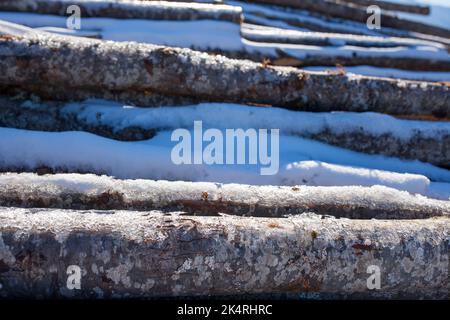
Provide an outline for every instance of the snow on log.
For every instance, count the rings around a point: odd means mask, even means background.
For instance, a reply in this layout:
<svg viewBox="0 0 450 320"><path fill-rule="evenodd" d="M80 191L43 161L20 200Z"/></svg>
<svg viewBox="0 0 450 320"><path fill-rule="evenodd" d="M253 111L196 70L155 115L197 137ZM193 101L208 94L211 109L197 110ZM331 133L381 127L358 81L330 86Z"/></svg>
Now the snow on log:
<svg viewBox="0 0 450 320"><path fill-rule="evenodd" d="M446 217L421 220L357 220L325 218L311 214L287 218L205 217L170 215L157 212L101 211L85 211L6 208L0 209L0 281L2 285L0 296L10 298L63 298L74 297L97 298L120 298L188 296L279 294L287 293L299 295L303 293L334 294L346 297L385 298L446 298L450 289L448 273L450 219ZM368 285L374 266L380 271L380 289L370 290ZM80 288L71 287L74 271L79 274Z"/></svg>
<svg viewBox="0 0 450 320"><path fill-rule="evenodd" d="M18 12L28 12L66 16L68 15L67 10L68 6L77 5L81 10L81 17L85 18L90 17L104 17L124 19L140 19L163 20L198 20L202 19L230 21L236 23L241 23L241 7L225 5L218 5L195 3L176 3L164 1L131 1L123 0L119 1L106 0L102 1L76 0L2 0L0 3L0 10Z"/></svg>
<svg viewBox="0 0 450 320"><path fill-rule="evenodd" d="M75 209L80 210L158 210L183 212L183 214L212 216L222 214L267 217L280 217L311 212L318 214L357 219L416 219L450 215L450 201L440 201L382 186L364 187L309 187L305 186L291 187L256 186L237 184L223 184L200 182L177 182L145 180L120 180L105 176L70 174L39 175L27 173L17 174L0 174L0 206L11 207Z"/></svg>
<svg viewBox="0 0 450 320"><path fill-rule="evenodd" d="M0 126L5 127L44 131L52 131L56 132L65 131L84 131L109 138L124 141L132 141L149 139L153 137L159 128L144 128L140 126L129 125L123 128L117 128L117 126L98 123L93 124L86 120L80 117L74 112L64 112L61 103L50 101L43 103L32 103L30 100L22 101L12 98L0 96ZM81 106L80 111L84 108Z"/></svg>
<svg viewBox="0 0 450 320"><path fill-rule="evenodd" d="M62 93L79 89L86 89L99 92L104 91L121 91L134 90L181 96L194 97L207 100L277 105L301 110L326 111L332 110L365 111L369 110L394 114L432 114L444 116L450 113L450 90L447 85L413 81L404 81L340 74L329 74L322 72L309 72L291 68L272 67L256 63L229 59L222 56L213 56L191 50L125 42L112 42L93 39L60 36L30 30L17 35L5 35L0 38L0 86L20 86L33 92L46 91L50 87Z"/></svg>
<svg viewBox="0 0 450 320"><path fill-rule="evenodd" d="M194 165L187 163L176 164L173 160L173 150L176 143L171 140L172 131L162 131L154 138L143 143L132 143L107 139L84 132L43 132L4 128L0 128L0 171L32 171L48 173L63 172L73 172L103 174L129 179L141 179L199 181L230 183L241 183L259 185L278 185L343 186L347 185L364 186L382 185L400 190L426 195L430 194L430 180L441 182L450 182L450 171L424 163L380 156L362 154L295 137L281 137L281 145L288 145L292 148L281 149L279 159L272 159L270 166L259 163L245 166L234 163L228 163L226 169L221 165L209 165L205 163ZM262 169L272 170L272 175L261 175ZM335 160L326 156L333 153ZM320 161L321 158L332 162Z"/></svg>
<svg viewBox="0 0 450 320"><path fill-rule="evenodd" d="M407 159L415 159L445 167L450 167L450 126L449 122L402 120L386 115L370 113L344 113L340 112L326 113L316 113L293 111L276 108L262 108L239 105L214 103L156 108L132 108L110 101L88 101L69 103L46 101L35 103L29 100L14 99L0 95L0 126L4 127L44 131L85 131L113 139L125 141L134 141L150 139L159 131L180 128L189 128L193 126L194 121L202 121L203 126L210 128L221 128L228 127L248 129L253 128L279 128L281 134L299 136L320 141L348 149L371 154L380 154ZM217 113L223 116L217 118Z"/></svg>
<svg viewBox="0 0 450 320"><path fill-rule="evenodd" d="M414 3L414 4L399 3L390 1L380 0L338 0L337 2L351 3L366 7L373 5L378 5L382 10L398 11L419 14L426 15L430 15L430 10L429 6Z"/></svg>
<svg viewBox="0 0 450 320"><path fill-rule="evenodd" d="M291 11L296 9L291 9L287 12L276 7L268 7L263 5L251 4L244 2L233 1L233 4L242 6L245 12L244 17L244 21L252 24L273 27L277 27L285 29L293 29L303 31L307 30L321 32L350 34L375 36L384 35L398 37L414 38L441 43L450 46L450 39L447 37L442 37L410 31L384 27L375 31L367 29L365 21L363 25L363 23L333 18L333 17L319 16L301 10Z"/></svg>
<svg viewBox="0 0 450 320"><path fill-rule="evenodd" d="M412 38L389 37L362 35L325 32L315 32L295 30L261 26L243 23L241 29L242 36L248 40L269 43L280 43L301 44L321 46L342 46L346 45L353 46L377 48L404 46L412 47L417 46L430 46L442 49L447 49L447 46L436 42Z"/></svg>
<svg viewBox="0 0 450 320"><path fill-rule="evenodd" d="M434 70L441 71L450 70L450 55L445 45L431 41L415 39L358 36L346 34L311 32L299 32L277 28L270 28L246 24L241 26L224 21L201 20L191 21L149 20L125 20L98 18L87 18L83 20L83 32L60 28L66 26L66 17L27 13L0 12L0 19L29 26L53 33L61 34L96 37L106 40L121 41L132 41L186 48L214 53L220 53L228 57L241 59L245 58L259 62L269 59L276 65L294 65L298 66L319 65L368 65L415 70ZM315 44L326 45L320 48ZM209 30L216 30L212 34Z"/></svg>
<svg viewBox="0 0 450 320"><path fill-rule="evenodd" d="M349 4L324 0L304 0L300 1L294 0L252 0L252 2L291 7L320 13L327 16L357 21L362 23L366 23L369 16L366 11L366 8L348 3ZM384 27L394 28L443 37L450 38L450 30L416 21L401 18L387 11L382 11L382 23Z"/></svg>

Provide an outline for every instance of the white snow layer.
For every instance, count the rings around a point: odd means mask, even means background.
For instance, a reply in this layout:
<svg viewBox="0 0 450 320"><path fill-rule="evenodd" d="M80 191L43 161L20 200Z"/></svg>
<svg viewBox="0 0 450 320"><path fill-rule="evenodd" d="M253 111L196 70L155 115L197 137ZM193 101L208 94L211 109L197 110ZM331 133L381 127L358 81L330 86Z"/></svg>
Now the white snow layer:
<svg viewBox="0 0 450 320"><path fill-rule="evenodd" d="M414 193L429 195L430 181L425 175L392 172L356 167L363 165L367 167L381 167L401 170L432 173L446 181L450 181L450 172L416 161L402 161L397 159L378 156L371 156L349 151L304 139L285 136L280 136L280 169L278 174L270 176L259 175L259 165L175 165L171 159L171 149L177 143L170 141L171 131L161 132L152 140L137 142L123 142L107 139L83 132L38 132L5 128L0 128L0 167L35 168L39 166L46 166L67 170L92 171L122 178L132 178L219 182L228 183L239 183L261 185L290 185L331 186L358 185L365 186L382 185ZM338 165L310 159L328 159L349 164L349 166ZM445 190L441 188L432 195L438 198L446 198Z"/></svg>
<svg viewBox="0 0 450 320"><path fill-rule="evenodd" d="M389 134L400 139L406 140L419 133L424 137L433 137L437 139L444 135L450 135L450 122L402 120L388 115L371 112L308 112L294 111L273 107L257 107L227 103L202 103L190 106L150 108L139 108L108 101L91 99L81 103L68 103L63 107L63 111L77 115L78 119L82 119L92 124L102 124L111 126L119 130L131 126L140 126L144 128L162 128L171 129L192 127L194 121L202 120L204 127L218 128L222 129L231 128L278 128L282 135L297 135L314 134L328 130L337 134L354 131L367 133L374 136ZM28 101L23 105L27 107L33 107L33 103Z"/></svg>

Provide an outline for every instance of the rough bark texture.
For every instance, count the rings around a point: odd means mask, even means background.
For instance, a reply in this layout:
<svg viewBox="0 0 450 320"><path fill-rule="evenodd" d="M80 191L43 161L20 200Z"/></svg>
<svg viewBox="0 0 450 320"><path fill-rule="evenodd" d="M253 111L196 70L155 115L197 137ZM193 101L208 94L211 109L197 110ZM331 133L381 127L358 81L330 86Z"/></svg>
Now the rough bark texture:
<svg viewBox="0 0 450 320"><path fill-rule="evenodd" d="M232 60L221 56L213 56L191 50L124 42L113 42L90 39L58 36L31 31L21 36L8 35L0 37L0 85L46 88L57 85L56 91L66 92L81 89L104 91L146 91L218 101L267 104L303 110L325 111L334 110L365 111L369 110L394 114L431 114L446 116L450 111L450 97L448 85L411 81L403 81L351 75L329 74L322 72L306 72L294 68L268 67L264 65L245 61Z"/></svg>
<svg viewBox="0 0 450 320"><path fill-rule="evenodd" d="M0 297L58 298L89 297L101 298L222 295L270 293L339 293L348 297L357 296L369 298L385 297L448 298L450 288L449 275L449 238L450 218L436 218L428 220L376 221L321 218L310 215L284 219L221 217L183 217L152 212L143 213L119 211L111 212L0 208L0 215ZM78 265L82 270L81 290L68 290L67 285L67 268L71 265ZM367 289L367 280L371 275L366 269L371 265L379 266L381 273L381 289L372 290Z"/></svg>
<svg viewBox="0 0 450 320"><path fill-rule="evenodd" d="M399 11L412 13L426 15L430 15L430 8L424 5L416 4L396 3L387 1L379 0L336 0L336 2L351 3L366 7L373 5L378 5L381 9L386 10Z"/></svg>
<svg viewBox="0 0 450 320"><path fill-rule="evenodd" d="M182 212L186 214L211 216L221 213L233 215L269 217L282 217L288 215L297 215L307 211L319 214L358 219L415 219L450 215L450 202L430 199L422 196L415 196L406 192L380 186L366 187L281 187L185 182L177 182L142 180L118 180L104 176L69 174L46 175L40 176L26 173L18 174L0 174L0 206L51 208L86 210L90 209L109 210L157 210Z"/></svg>
<svg viewBox="0 0 450 320"><path fill-rule="evenodd" d="M104 111L96 113L96 122L80 116L86 106L81 105L77 108L63 109L66 104L62 102L50 101L37 102L30 105L23 98L0 96L0 126L14 128L55 132L66 131L87 131L102 136L123 141L136 141L150 139L160 130L168 128L143 126L139 124L118 128L103 122ZM415 159L444 167L450 167L450 133L446 130L435 130L433 135L427 134L425 130L418 130L410 138L401 138L390 132L378 135L368 132L364 127L352 128L342 131L332 127L325 126L318 132L310 132L300 127L292 129L291 134L320 141L348 149L371 154L380 154L407 159Z"/></svg>
<svg viewBox="0 0 450 320"><path fill-rule="evenodd" d="M99 3L98 1L82 1L72 0L68 1L42 0L37 1L33 0L2 0L0 3L0 10L9 11L29 12L55 15L68 16L67 8L72 5L76 5L80 7L81 11L81 17L105 17L125 19L177 20L198 20L202 19L223 20L236 23L240 23L241 19L241 8L232 6L224 5L201 4L191 3L187 5L179 4L172 4L169 2L162 2L150 1L146 2L132 1L110 1L106 0Z"/></svg>
<svg viewBox="0 0 450 320"><path fill-rule="evenodd" d="M347 19L357 21L365 24L369 16L366 12L365 8L351 4L339 3L326 0L304 0L300 1L294 0L252 0L252 2L256 2L275 5L286 6L317 12L324 15L334 17ZM450 30L422 23L401 18L396 16L389 12L383 11L382 14L382 26L394 28L443 37L450 38Z"/></svg>

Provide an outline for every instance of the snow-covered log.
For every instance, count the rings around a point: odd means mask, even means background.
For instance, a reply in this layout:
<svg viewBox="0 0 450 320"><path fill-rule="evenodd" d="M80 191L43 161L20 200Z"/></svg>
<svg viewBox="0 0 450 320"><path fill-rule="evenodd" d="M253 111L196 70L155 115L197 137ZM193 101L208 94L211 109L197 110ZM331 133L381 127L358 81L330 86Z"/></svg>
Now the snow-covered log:
<svg viewBox="0 0 450 320"><path fill-rule="evenodd" d="M267 217L280 217L308 212L339 217L362 219L417 219L450 215L450 201L436 200L381 186L365 187L309 187L305 186L291 187L256 186L237 184L222 184L199 182L178 182L143 180L119 180L104 176L73 174L38 175L27 173L18 174L9 173L0 175L0 206L12 207L74 209L81 210L95 209L100 210L152 210L179 211L185 214L214 216L220 214Z"/></svg>
<svg viewBox="0 0 450 320"><path fill-rule="evenodd" d="M181 106L171 106L163 108L128 108L124 105L108 101L86 101L78 103L66 103L51 101L42 101L38 103L0 95L0 126L4 127L46 131L85 131L118 140L129 141L145 140L153 137L155 133L162 130L191 127L195 121L202 121L204 126L218 128L225 126L236 128L278 128L282 134L299 136L320 141L348 149L371 154L380 154L407 159L415 159L446 167L450 167L450 124L446 122L400 120L387 115L368 113L316 113L292 111L275 108L260 108L241 105L210 103ZM217 114L223 114L222 118L217 118Z"/></svg>
<svg viewBox="0 0 450 320"><path fill-rule="evenodd" d="M281 27L285 29L307 30L319 32L337 33L363 35L383 35L397 37L415 38L430 41L437 42L449 46L450 44L450 38L436 36L410 31L384 27L375 32L366 28L365 24L351 21L351 22L324 16L318 17L315 15L308 14L301 10L295 11L295 13L289 13L273 8L267 8L262 5L254 5L248 8L245 2L236 2L236 4L242 4L245 8L244 21L248 23L270 27Z"/></svg>
<svg viewBox="0 0 450 320"><path fill-rule="evenodd" d="M300 44L322 46L345 46L343 45L376 48L383 48L403 46L411 47L420 46L429 46L444 49L448 48L444 45L436 42L413 38L389 37L349 34L324 32L312 32L278 28L260 26L243 23L241 29L241 33L243 37L249 40L254 41L270 43L281 43Z"/></svg>
<svg viewBox="0 0 450 320"><path fill-rule="evenodd" d="M400 3L392 1L386 0L333 0L337 2L351 3L366 7L373 5L378 5L382 10L399 11L413 13L417 14L428 15L430 14L430 10L429 6L413 3L409 4L405 3Z"/></svg>
<svg viewBox="0 0 450 320"><path fill-rule="evenodd" d="M0 86L20 86L33 92L46 91L53 87L55 91L70 92L79 89L98 91L123 91L132 90L146 92L191 97L207 100L277 105L285 107L318 111L337 110L364 111L368 110L396 114L434 114L446 117L450 110L450 97L448 85L413 81L404 81L340 74L329 74L322 72L309 72L291 68L272 67L256 63L228 59L222 56L213 56L191 50L125 42L110 42L93 39L59 36L20 27L17 35L5 35L0 38Z"/></svg>
<svg viewBox="0 0 450 320"><path fill-rule="evenodd" d="M364 8L353 4L347 3L337 2L326 0L304 0L300 1L294 0L251 0L255 2L274 5L285 6L317 12L327 16L357 21L362 23L366 23L369 16ZM443 37L450 38L450 30L416 21L401 18L388 11L382 11L382 26L387 27L394 28Z"/></svg>
<svg viewBox="0 0 450 320"><path fill-rule="evenodd" d="M70 297L107 298L275 294L302 294L309 292L347 297L382 298L447 298L450 287L448 274L449 254L448 240L450 227L450 219L446 217L421 220L357 220L324 218L314 215L286 218L203 217L170 215L159 212L107 211L85 211L5 208L0 209L0 296L10 298L66 298Z"/></svg>
<svg viewBox="0 0 450 320"><path fill-rule="evenodd" d="M108 0L102 1L56 0L2 0L0 3L0 10L7 11L29 12L55 15L68 16L67 10L69 6L76 5L81 9L81 17L105 17L125 19L177 20L195 20L206 19L231 21L229 22L240 23L241 19L241 11L240 7L225 5L218 5L195 3L175 3L164 1L129 1L125 0L117 1Z"/></svg>
<svg viewBox="0 0 450 320"><path fill-rule="evenodd" d="M118 128L112 125L108 125L99 123L90 123L73 112L64 112L61 103L50 101L39 104L34 104L28 100L24 102L13 98L7 98L0 95L0 126L33 130L50 131L60 132L61 131L84 131L93 133L101 136L123 141L132 141L149 139L154 136L158 128L146 128L131 125L124 128Z"/></svg>

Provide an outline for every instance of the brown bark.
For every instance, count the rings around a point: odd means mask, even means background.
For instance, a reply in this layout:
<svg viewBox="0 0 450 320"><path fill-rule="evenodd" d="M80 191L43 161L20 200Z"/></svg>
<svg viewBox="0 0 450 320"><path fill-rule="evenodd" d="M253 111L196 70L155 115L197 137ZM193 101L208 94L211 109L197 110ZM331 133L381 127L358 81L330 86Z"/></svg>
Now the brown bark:
<svg viewBox="0 0 450 320"><path fill-rule="evenodd" d="M252 2L284 6L288 6L301 9L313 11L327 16L352 20L357 21L362 23L366 23L368 16L364 8L351 4L338 3L326 0L304 0L300 1L292 0L252 0ZM450 38L450 30L422 23L401 18L396 16L391 13L384 11L381 16L382 26L387 27L427 34L443 37Z"/></svg>
<svg viewBox="0 0 450 320"><path fill-rule="evenodd" d="M311 216L282 219L222 217L183 217L152 212L145 213L117 211L81 211L34 209L0 208L0 281L2 285L0 296L5 298L115 298L260 294L292 294L300 297L303 293L334 294L346 297L383 298L448 298L450 284L448 275L450 218L394 221L334 219ZM68 289L68 267L74 265L80 269L80 289ZM368 287L371 275L370 266L378 267L380 272L380 288L375 290Z"/></svg>
<svg viewBox="0 0 450 320"><path fill-rule="evenodd" d="M143 180L118 180L104 176L64 174L38 176L30 173L14 174L0 174L0 206L9 207L74 209L79 210L135 210L142 211L157 210L182 212L184 214L213 216L221 214L264 217L282 217L288 215L296 215L308 212L342 218L367 219L418 219L445 216L450 216L450 202L418 197L403 191L380 186L366 187L284 187L217 184L213 183L178 182ZM83 185L89 185L89 189L84 189Z"/></svg>
<svg viewBox="0 0 450 320"><path fill-rule="evenodd" d="M450 93L447 85L413 81L403 81L370 77L304 71L293 68L272 67L246 61L231 60L220 56L213 56L191 50L124 42L105 42L101 40L59 36L30 31L19 36L7 35L0 38L0 86L18 86L43 90L50 88L62 92L78 90L119 91L147 91L164 94L197 98L212 101L266 104L303 110L325 111L334 110L363 111L374 111L395 114L431 114L446 116L450 111Z"/></svg>
<svg viewBox="0 0 450 320"><path fill-rule="evenodd" d="M128 1L123 1L119 2L106 0L99 3L98 1L80 1L74 0L66 1L62 0L60 1L42 0L38 1L32 0L2 0L0 3L0 10L7 11L29 12L55 15L68 16L67 9L70 5L76 5L80 7L81 11L81 17L105 17L125 19L177 20L190 20L211 19L228 21L236 23L240 23L241 19L241 8L225 5L193 4L185 5L179 4L173 5L169 3L161 3L150 1L146 2Z"/></svg>

